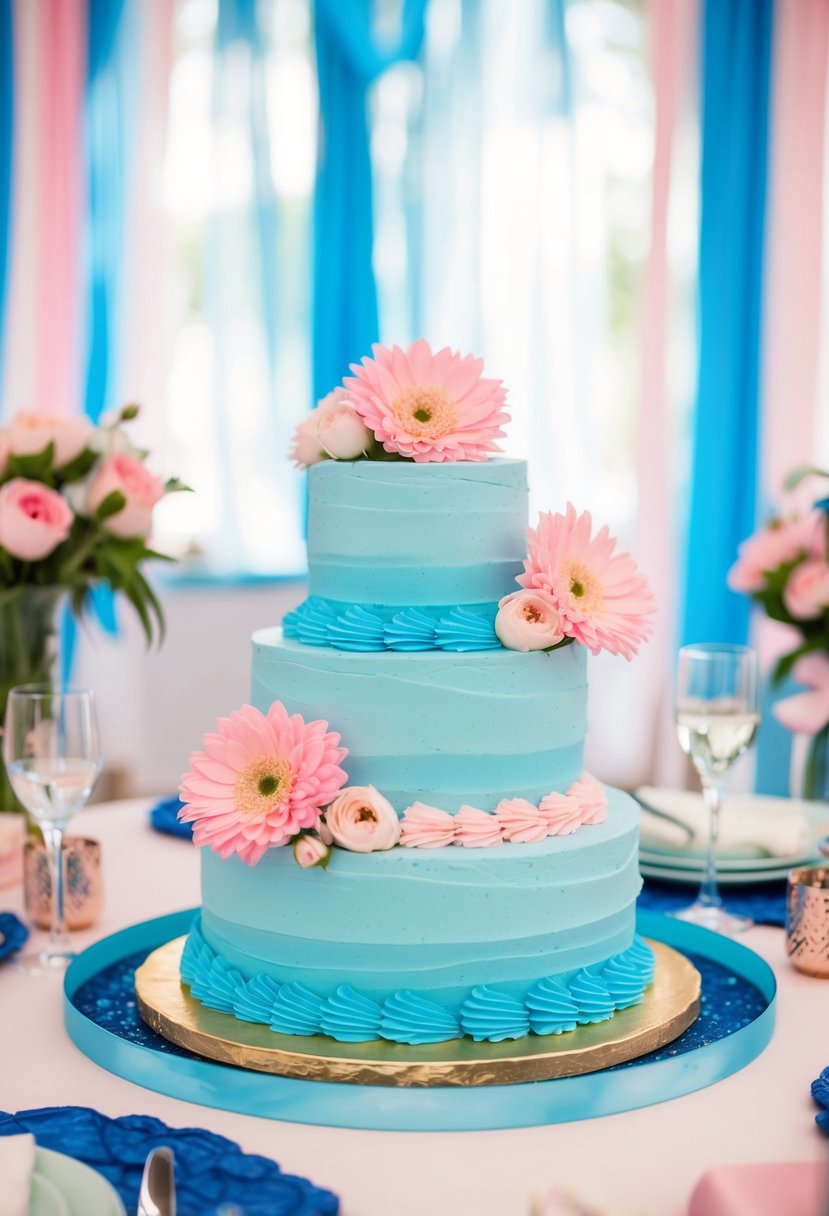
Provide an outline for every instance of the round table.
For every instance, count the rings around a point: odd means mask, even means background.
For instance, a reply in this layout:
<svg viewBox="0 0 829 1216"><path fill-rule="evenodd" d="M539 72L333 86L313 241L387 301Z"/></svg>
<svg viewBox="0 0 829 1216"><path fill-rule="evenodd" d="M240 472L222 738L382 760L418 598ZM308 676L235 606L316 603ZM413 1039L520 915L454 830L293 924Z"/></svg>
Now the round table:
<svg viewBox="0 0 829 1216"><path fill-rule="evenodd" d="M827 1142L815 1125L809 1085L829 1061L829 1040L825 1034L829 982L803 977L787 963L783 930L758 926L740 939L772 964L778 979L777 1025L769 1048L747 1068L709 1088L651 1108L581 1122L518 1130L466 1133L382 1133L293 1125L196 1106L140 1088L99 1068L73 1047L64 1030L62 988L55 977L33 978L5 965L0 968L0 1037L4 1061L0 1074L0 1108L10 1110L62 1104L90 1105L109 1115L151 1114L174 1126L201 1126L235 1139L246 1150L275 1158L286 1171L302 1174L340 1194L343 1216L445 1216L528 1216L531 1201L557 1185L615 1216L649 1212L665 1216L685 1216L689 1196L700 1175L715 1165L754 1162L824 1160ZM155 833L148 825L146 800L95 805L76 818L71 831L94 836L102 842L105 895L104 913L94 929L73 935L78 949L129 924L199 904L198 854L189 842ZM22 892L16 887L0 891L0 908L22 913Z"/></svg>

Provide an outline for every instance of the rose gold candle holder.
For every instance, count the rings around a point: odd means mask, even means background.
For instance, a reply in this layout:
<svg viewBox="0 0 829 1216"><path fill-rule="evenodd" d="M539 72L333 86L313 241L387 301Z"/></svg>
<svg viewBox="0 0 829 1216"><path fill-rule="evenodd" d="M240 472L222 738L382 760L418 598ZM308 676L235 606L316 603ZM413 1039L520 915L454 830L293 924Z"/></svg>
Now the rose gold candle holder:
<svg viewBox="0 0 829 1216"><path fill-rule="evenodd" d="M101 911L103 892L101 868L101 846L97 840L67 835L63 840L62 857L64 885L64 906L66 925L69 930L85 929L94 924ZM27 840L24 851L24 903L28 918L37 928L50 929L52 922L52 888L50 871L45 847L40 841Z"/></svg>
<svg viewBox="0 0 829 1216"><path fill-rule="evenodd" d="M786 937L788 953L795 967L807 975L829 979L829 865L793 869L788 876L786 915Z"/></svg>

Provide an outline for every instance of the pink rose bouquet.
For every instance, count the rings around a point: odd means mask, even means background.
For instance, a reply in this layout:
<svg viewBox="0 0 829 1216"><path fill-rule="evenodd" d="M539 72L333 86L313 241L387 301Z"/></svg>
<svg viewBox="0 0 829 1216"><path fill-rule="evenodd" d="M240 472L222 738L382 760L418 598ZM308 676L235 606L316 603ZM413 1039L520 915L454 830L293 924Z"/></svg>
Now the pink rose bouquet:
<svg viewBox="0 0 829 1216"><path fill-rule="evenodd" d="M804 795L811 798L825 792L829 769L829 498L823 498L804 511L801 507L775 517L740 545L737 560L727 576L731 589L748 594L771 619L789 625L794 631L795 644L778 659L771 677L777 683L790 673L806 690L777 702L772 711L781 723L795 732L813 737L804 777ZM794 471L786 481L785 489L792 492L807 477L829 478L829 471L808 468Z"/></svg>
<svg viewBox="0 0 829 1216"><path fill-rule="evenodd" d="M28 589L39 589L43 595L68 591L74 611L81 613L93 585L104 583L127 596L138 614L149 640L164 628L160 605L140 569L146 560L165 557L149 547L154 506L169 492L186 488L174 480L165 482L150 472L145 463L146 454L132 448L123 425L137 416L137 406L126 406L111 424L96 426L83 417L61 417L25 410L0 429L0 607L7 614L19 603L22 610ZM5 679L0 669L0 693ZM46 673L31 672L32 679Z"/></svg>

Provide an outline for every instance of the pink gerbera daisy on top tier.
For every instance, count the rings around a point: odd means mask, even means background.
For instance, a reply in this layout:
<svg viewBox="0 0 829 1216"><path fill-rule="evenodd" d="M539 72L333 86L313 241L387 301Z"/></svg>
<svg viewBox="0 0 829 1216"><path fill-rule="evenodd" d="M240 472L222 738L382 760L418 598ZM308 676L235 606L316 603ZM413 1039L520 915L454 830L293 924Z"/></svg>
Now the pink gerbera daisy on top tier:
<svg viewBox="0 0 829 1216"><path fill-rule="evenodd" d="M190 755L191 770L182 779L179 796L186 805L179 813L179 820L194 823L194 843L198 846L209 845L225 860L235 851L248 864L255 865L269 848L287 844L299 831L316 826L320 809L330 803L348 777L339 766L348 751L338 746L341 735L328 731L327 721L305 722L300 715L289 716L281 702L275 702L265 715L249 705L217 722L217 730L203 737L204 750Z"/></svg>
<svg viewBox="0 0 829 1216"><path fill-rule="evenodd" d="M592 520L588 512L577 515L574 507L568 503L566 514L541 513L537 529L528 528L529 550L524 573L517 580L522 586L546 592L560 616L563 632L597 654L603 649L631 660L640 644L650 636L652 626L648 618L655 610L655 600L647 581L627 553L614 553L616 543L605 526L591 538Z"/></svg>
<svg viewBox="0 0 829 1216"><path fill-rule="evenodd" d="M504 409L505 393L501 381L482 378L483 362L470 356L463 357L446 347L434 354L425 340L420 339L408 348L373 346L373 358L364 358L361 365L351 364L355 376L343 380L351 403L386 451L408 457L417 462L482 461L498 449L495 440L503 436L501 425L509 419Z"/></svg>

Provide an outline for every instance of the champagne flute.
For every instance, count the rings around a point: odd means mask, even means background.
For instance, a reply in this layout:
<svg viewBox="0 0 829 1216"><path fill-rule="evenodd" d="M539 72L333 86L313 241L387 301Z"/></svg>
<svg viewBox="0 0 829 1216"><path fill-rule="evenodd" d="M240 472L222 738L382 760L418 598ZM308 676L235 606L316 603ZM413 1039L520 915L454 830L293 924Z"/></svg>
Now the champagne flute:
<svg viewBox="0 0 829 1216"><path fill-rule="evenodd" d="M45 684L13 687L8 696L3 737L3 753L10 782L18 799L40 826L49 860L53 912L50 936L46 950L17 956L16 966L33 974L64 970L74 956L70 949L64 914L64 882L62 858L62 844L68 821L86 804L100 772L102 762L93 695L90 689L57 690Z"/></svg>
<svg viewBox="0 0 829 1216"><path fill-rule="evenodd" d="M704 876L697 899L691 906L676 913L681 918L725 934L732 934L751 926L750 918L727 913L723 908L717 885L715 854L727 771L753 741L760 720L756 654L747 647L725 644L698 644L684 647L679 651L675 708L676 725L680 746L690 759L699 776L710 819L710 829Z"/></svg>

